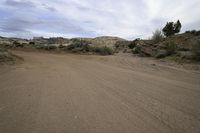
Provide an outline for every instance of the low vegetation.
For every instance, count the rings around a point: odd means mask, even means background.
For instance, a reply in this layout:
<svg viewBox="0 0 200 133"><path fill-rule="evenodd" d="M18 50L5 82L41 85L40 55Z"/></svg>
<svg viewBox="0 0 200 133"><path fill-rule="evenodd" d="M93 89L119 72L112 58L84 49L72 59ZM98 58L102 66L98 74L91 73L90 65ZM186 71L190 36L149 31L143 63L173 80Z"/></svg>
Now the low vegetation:
<svg viewBox="0 0 200 133"><path fill-rule="evenodd" d="M74 44L73 44L66 46L65 50L70 52L70 51L74 53L96 53L102 55L112 55L114 53L113 49L110 48L106 46L98 47L91 46L88 44L76 43Z"/></svg>
<svg viewBox="0 0 200 133"><path fill-rule="evenodd" d="M95 52L101 55L110 55L114 54L114 52L112 48L105 46L101 47L94 47L94 52Z"/></svg>
<svg viewBox="0 0 200 133"><path fill-rule="evenodd" d="M7 48L0 46L0 64L5 63L14 63L17 57L17 56L14 55L9 52L8 52Z"/></svg>
<svg viewBox="0 0 200 133"><path fill-rule="evenodd" d="M192 49L193 59L196 60L200 61L200 39L199 39L195 41L194 41L192 45Z"/></svg>
<svg viewBox="0 0 200 133"><path fill-rule="evenodd" d="M198 36L200 35L200 29L199 31L195 30L190 30L192 31L187 31L184 33L189 33L193 35Z"/></svg>
<svg viewBox="0 0 200 133"><path fill-rule="evenodd" d="M173 41L175 40L170 40L166 42L165 41L166 48L166 52L168 57L169 56L175 54L177 50L177 44Z"/></svg>
<svg viewBox="0 0 200 133"><path fill-rule="evenodd" d="M152 39L154 43L157 43L164 40L164 35L161 33L163 32L157 29L154 33L153 31L153 35L151 39L151 41Z"/></svg>

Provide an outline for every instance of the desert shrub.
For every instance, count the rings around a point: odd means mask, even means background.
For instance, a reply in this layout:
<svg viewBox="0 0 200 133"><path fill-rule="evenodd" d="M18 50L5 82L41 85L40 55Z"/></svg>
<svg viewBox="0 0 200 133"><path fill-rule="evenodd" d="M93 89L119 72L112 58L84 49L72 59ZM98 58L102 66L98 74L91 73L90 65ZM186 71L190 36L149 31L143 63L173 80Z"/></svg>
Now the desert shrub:
<svg viewBox="0 0 200 133"><path fill-rule="evenodd" d="M85 52L81 49L83 48L77 47L79 48L73 49L72 48L71 52L76 53Z"/></svg>
<svg viewBox="0 0 200 133"><path fill-rule="evenodd" d="M21 47L27 47L25 48L30 47L30 44L28 43L23 43L22 42Z"/></svg>
<svg viewBox="0 0 200 133"><path fill-rule="evenodd" d="M29 42L30 45L35 45L35 42Z"/></svg>
<svg viewBox="0 0 200 133"><path fill-rule="evenodd" d="M115 48L118 49L120 48L120 43L117 42L115 45Z"/></svg>
<svg viewBox="0 0 200 133"><path fill-rule="evenodd" d="M52 45L48 45L38 44L39 45L35 45L36 50L37 49L46 50L53 50L57 49L57 46Z"/></svg>
<svg viewBox="0 0 200 133"><path fill-rule="evenodd" d="M190 33L196 36L200 35L200 31L192 30Z"/></svg>
<svg viewBox="0 0 200 133"><path fill-rule="evenodd" d="M13 46L13 44L6 43L2 43L1 45L0 43L0 47L2 48L9 49L7 48L12 48Z"/></svg>
<svg viewBox="0 0 200 133"><path fill-rule="evenodd" d="M187 31L184 33L191 33L191 34L196 36L200 35L200 31L194 30L190 30L192 31Z"/></svg>
<svg viewBox="0 0 200 133"><path fill-rule="evenodd" d="M67 47L61 44L57 47L60 49L63 49Z"/></svg>
<svg viewBox="0 0 200 133"><path fill-rule="evenodd" d="M157 29L154 33L153 31L153 35L151 39L151 41L152 39L154 43L157 43L163 40L164 38L164 37L161 31Z"/></svg>
<svg viewBox="0 0 200 133"><path fill-rule="evenodd" d="M200 29L198 32L197 30L197 35L200 35Z"/></svg>
<svg viewBox="0 0 200 133"><path fill-rule="evenodd" d="M34 46L36 47L34 48L39 49L45 49L47 47L45 45L39 44Z"/></svg>
<svg viewBox="0 0 200 133"><path fill-rule="evenodd" d="M79 43L79 41L78 41L74 43L67 46L66 46L65 50L70 51L76 53L81 52L83 53L88 52L92 52L102 55L110 55L114 53L112 49L108 47L104 46L105 47L98 47L90 46L89 44Z"/></svg>
<svg viewBox="0 0 200 133"><path fill-rule="evenodd" d="M75 44L71 44L67 46L66 45L66 50L72 50L77 48L82 47L82 45L78 43L73 43Z"/></svg>
<svg viewBox="0 0 200 133"><path fill-rule="evenodd" d="M134 54L139 54L141 52L141 48L137 46L132 50L133 55Z"/></svg>
<svg viewBox="0 0 200 133"><path fill-rule="evenodd" d="M2 45L0 45L0 52L6 52L7 50L7 48Z"/></svg>
<svg viewBox="0 0 200 133"><path fill-rule="evenodd" d="M124 42L122 41L117 41L115 44L115 48L118 49L120 49L124 47Z"/></svg>
<svg viewBox="0 0 200 133"><path fill-rule="evenodd" d="M134 48L136 44L135 41L133 41L127 46L131 49L133 49Z"/></svg>
<svg viewBox="0 0 200 133"><path fill-rule="evenodd" d="M57 49L57 47L53 45L49 45L45 47L45 50L53 50Z"/></svg>
<svg viewBox="0 0 200 133"><path fill-rule="evenodd" d="M82 51L85 52L93 52L94 50L95 49L91 46L87 44L83 45L82 46Z"/></svg>
<svg viewBox="0 0 200 133"><path fill-rule="evenodd" d="M7 48L3 47L0 45L0 65L3 61L5 63L6 62L10 62L14 61L15 58L14 57L11 53L8 52Z"/></svg>
<svg viewBox="0 0 200 133"><path fill-rule="evenodd" d="M194 41L192 45L192 49L193 59L198 60L200 60L200 39L199 39L195 41Z"/></svg>
<svg viewBox="0 0 200 133"><path fill-rule="evenodd" d="M13 43L14 45L18 45L21 44L17 41L14 41Z"/></svg>
<svg viewBox="0 0 200 133"><path fill-rule="evenodd" d="M126 53L127 51L127 49L125 49L124 48L123 53Z"/></svg>
<svg viewBox="0 0 200 133"><path fill-rule="evenodd" d="M190 33L190 31L185 31L185 33Z"/></svg>
<svg viewBox="0 0 200 133"><path fill-rule="evenodd" d="M88 52L92 50L90 50L91 48L92 47L87 44L75 43L73 44L71 44L65 47L67 48L64 49L69 50L77 51L84 52ZM76 49L78 50L75 50Z"/></svg>
<svg viewBox="0 0 200 133"><path fill-rule="evenodd" d="M74 43L81 43L81 40L76 38L72 38L71 41Z"/></svg>
<svg viewBox="0 0 200 133"><path fill-rule="evenodd" d="M196 34L197 31L195 30L190 31L191 34Z"/></svg>
<svg viewBox="0 0 200 133"><path fill-rule="evenodd" d="M73 38L72 40L71 38L72 44L78 44L82 45L91 44L91 42L83 39Z"/></svg>
<svg viewBox="0 0 200 133"><path fill-rule="evenodd" d="M166 47L167 55L171 55L176 53L177 49L177 45L176 44L173 40L168 40L170 41L165 42Z"/></svg>
<svg viewBox="0 0 200 133"><path fill-rule="evenodd" d="M13 44L15 47L23 47L23 44L19 43L18 41L14 41Z"/></svg>
<svg viewBox="0 0 200 133"><path fill-rule="evenodd" d="M117 41L114 46L115 46L115 52L119 52L119 50L123 50L125 48L130 47L128 48L133 49L135 45L134 44L132 41Z"/></svg>
<svg viewBox="0 0 200 133"><path fill-rule="evenodd" d="M95 52L101 55L112 55L114 53L113 49L110 48L106 46L102 46L104 47L96 47L94 48L94 52Z"/></svg>

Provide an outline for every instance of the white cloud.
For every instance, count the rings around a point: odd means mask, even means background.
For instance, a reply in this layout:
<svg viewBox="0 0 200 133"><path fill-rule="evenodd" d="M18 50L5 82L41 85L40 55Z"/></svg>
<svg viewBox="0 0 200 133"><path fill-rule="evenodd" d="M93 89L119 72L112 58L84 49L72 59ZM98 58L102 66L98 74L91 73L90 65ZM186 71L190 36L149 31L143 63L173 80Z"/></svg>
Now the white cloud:
<svg viewBox="0 0 200 133"><path fill-rule="evenodd" d="M200 1L198 0L189 1L187 0L176 0L172 1L168 0L105 0L98 1L94 0L44 0L43 1L35 0L33 3L27 0L9 0L10 5L6 5L4 0L4 2L0 2L1 6L0 5L1 9L4 13L0 13L0 15L5 17L5 13L9 13L15 11L14 16L19 16L23 12L27 10L31 10L31 12L26 12L24 18L24 19L32 17L35 20L39 22L42 20L43 24L32 24L30 27L30 24L26 24L25 30L29 31L33 34L44 34L44 36L48 36L52 35L56 36L60 35L67 36L87 36L112 35L127 38L143 37L150 36L153 31L158 28L161 28L165 25L166 21L175 21L179 18L182 23L184 30L191 28L200 28L200 19L198 16L200 13L200 7L199 9ZM30 6L31 4L31 9L24 8L16 10L16 6L12 4L17 2L19 6L26 4ZM12 15L6 17L10 24L13 20ZM0 30L7 28L5 27L2 28L3 23L4 22L0 21ZM23 27L23 25L19 25ZM44 28L40 27L44 26ZM20 35L19 33L16 34Z"/></svg>

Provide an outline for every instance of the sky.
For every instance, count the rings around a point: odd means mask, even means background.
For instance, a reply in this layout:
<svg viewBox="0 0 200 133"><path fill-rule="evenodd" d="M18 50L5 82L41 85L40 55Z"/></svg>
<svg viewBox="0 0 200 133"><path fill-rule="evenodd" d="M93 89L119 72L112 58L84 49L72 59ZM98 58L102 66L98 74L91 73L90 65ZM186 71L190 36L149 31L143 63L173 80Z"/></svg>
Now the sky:
<svg viewBox="0 0 200 133"><path fill-rule="evenodd" d="M179 19L182 24L182 32L194 29L200 30L200 0L129 0L0 0L0 36L27 38L37 37L41 36L46 37L64 37L68 38L77 37L86 37L109 36L118 36L126 39L143 38L151 37L153 31L157 29L161 29L165 26L166 22L172 21L176 21Z"/></svg>

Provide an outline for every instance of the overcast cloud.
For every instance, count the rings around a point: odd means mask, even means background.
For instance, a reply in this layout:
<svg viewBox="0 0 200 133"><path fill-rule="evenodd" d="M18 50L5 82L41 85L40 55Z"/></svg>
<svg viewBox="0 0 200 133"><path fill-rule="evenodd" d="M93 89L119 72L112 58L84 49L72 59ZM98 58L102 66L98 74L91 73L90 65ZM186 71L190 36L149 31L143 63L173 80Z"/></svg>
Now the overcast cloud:
<svg viewBox="0 0 200 133"><path fill-rule="evenodd" d="M163 28L167 21L175 21L180 19L183 27L182 32L186 30L197 29L199 30L200 26L200 0L152 0L78 0L0 0L0 36L7 36L27 38L31 38L34 36L41 36L48 37L52 36L75 37L92 37L106 35L113 36L117 36L128 39L132 39L140 37L143 38L149 37L155 29Z"/></svg>

